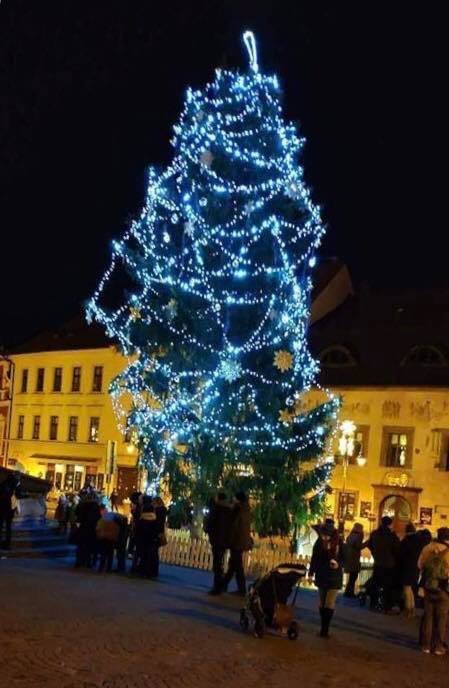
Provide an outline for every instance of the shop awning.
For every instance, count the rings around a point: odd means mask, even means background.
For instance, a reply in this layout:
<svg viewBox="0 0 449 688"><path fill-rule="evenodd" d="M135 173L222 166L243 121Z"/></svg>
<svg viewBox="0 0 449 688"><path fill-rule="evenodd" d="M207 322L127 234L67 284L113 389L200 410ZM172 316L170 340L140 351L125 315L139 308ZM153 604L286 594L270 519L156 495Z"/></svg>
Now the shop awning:
<svg viewBox="0 0 449 688"><path fill-rule="evenodd" d="M77 456L57 455L48 454L40 453L33 453L30 458L43 459L56 463L63 463L67 462L80 464L83 463L97 463L105 460L101 457L96 458L94 457L81 457Z"/></svg>

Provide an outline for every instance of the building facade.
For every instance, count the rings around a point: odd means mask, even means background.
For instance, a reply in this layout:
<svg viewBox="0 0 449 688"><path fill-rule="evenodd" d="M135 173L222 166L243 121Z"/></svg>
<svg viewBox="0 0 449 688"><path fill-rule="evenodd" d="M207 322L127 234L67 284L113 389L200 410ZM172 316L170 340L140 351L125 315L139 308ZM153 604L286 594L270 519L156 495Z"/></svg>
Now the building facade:
<svg viewBox="0 0 449 688"><path fill-rule="evenodd" d="M366 288L348 298L337 308L315 323L311 329L311 340L314 353L321 363L321 384L342 396L341 422L351 420L355 427L351 457L341 452L346 448L339 446L342 430L338 430L331 452L336 463L331 484L332 492L328 497L329 511L348 529L353 521L361 521L368 532L377 525L382 515L391 515L397 533L403 533L407 522L429 527L433 532L439 527L449 525L449 290L415 291L374 291Z"/></svg>
<svg viewBox="0 0 449 688"><path fill-rule="evenodd" d="M80 319L55 333L43 333L20 348L11 356L14 372L14 392L12 405L8 454L8 466L48 480L65 491L78 490L88 482L106 493L116 486L123 497L136 488L139 480L137 465L137 450L118 429L108 390L111 382L124 366L124 359L96 328L88 328Z"/></svg>

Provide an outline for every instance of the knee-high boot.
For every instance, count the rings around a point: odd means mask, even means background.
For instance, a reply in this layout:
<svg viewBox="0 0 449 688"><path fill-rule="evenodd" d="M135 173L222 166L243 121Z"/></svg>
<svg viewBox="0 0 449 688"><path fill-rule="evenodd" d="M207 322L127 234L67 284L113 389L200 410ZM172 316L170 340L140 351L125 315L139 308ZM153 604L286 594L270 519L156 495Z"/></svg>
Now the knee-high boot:
<svg viewBox="0 0 449 688"><path fill-rule="evenodd" d="M329 629L332 618L334 613L334 609L326 608L326 607L321 609L321 626L320 637L329 637Z"/></svg>

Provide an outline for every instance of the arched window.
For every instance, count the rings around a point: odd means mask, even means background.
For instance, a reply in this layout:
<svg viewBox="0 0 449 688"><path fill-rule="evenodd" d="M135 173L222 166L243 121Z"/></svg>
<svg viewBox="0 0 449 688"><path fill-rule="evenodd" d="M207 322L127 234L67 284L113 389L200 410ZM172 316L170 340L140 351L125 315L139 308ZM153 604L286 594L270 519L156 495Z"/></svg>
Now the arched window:
<svg viewBox="0 0 449 688"><path fill-rule="evenodd" d="M415 345L409 352L403 360L401 365L436 367L448 366L447 356L441 351L439 347L432 345Z"/></svg>
<svg viewBox="0 0 449 688"><path fill-rule="evenodd" d="M320 353L319 358L322 367L335 368L356 366L356 362L354 357L346 347L342 345L333 345L325 349Z"/></svg>

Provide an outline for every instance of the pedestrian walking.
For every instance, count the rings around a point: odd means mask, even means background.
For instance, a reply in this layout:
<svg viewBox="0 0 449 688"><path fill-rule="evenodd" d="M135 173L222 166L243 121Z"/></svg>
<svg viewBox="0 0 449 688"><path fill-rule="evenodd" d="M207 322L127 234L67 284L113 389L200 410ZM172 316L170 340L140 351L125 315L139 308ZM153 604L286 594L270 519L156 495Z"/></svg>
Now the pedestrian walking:
<svg viewBox="0 0 449 688"><path fill-rule="evenodd" d="M210 502L209 511L204 521L203 528L209 538L212 551L213 567L213 585L209 592L212 595L218 595L223 591L224 575L224 559L226 550L229 545L229 534L231 519L231 509L224 492L219 492Z"/></svg>
<svg viewBox="0 0 449 688"><path fill-rule="evenodd" d="M238 492L235 496L234 504L231 511L228 542L230 551L230 555L228 569L223 579L222 589L226 591L231 580L235 576L238 588L237 593L243 596L246 594L246 582L243 564L243 554L252 548L251 527L251 513L247 495L243 492Z"/></svg>
<svg viewBox="0 0 449 688"><path fill-rule="evenodd" d="M17 492L19 484L18 480L13 474L9 474L4 482L0 486L0 548L7 550L11 550L12 523L14 516L18 509L18 505ZM5 538L2 543L2 539L3 528L5 528Z"/></svg>
<svg viewBox="0 0 449 688"><path fill-rule="evenodd" d="M101 509L101 516L96 525L97 547L99 555L99 572L112 572L114 549L117 543L119 536L119 524L117 523L116 516L112 511L108 511L104 505Z"/></svg>
<svg viewBox="0 0 449 688"><path fill-rule="evenodd" d="M136 553L135 566L136 572L147 578L157 578L158 572L159 525L158 524L154 506L150 497L144 496L142 504L142 513L136 524L135 533Z"/></svg>
<svg viewBox="0 0 449 688"><path fill-rule="evenodd" d="M111 511L115 511L118 512L119 510L118 508L119 496L115 488L111 493L110 497Z"/></svg>
<svg viewBox="0 0 449 688"><path fill-rule="evenodd" d="M449 611L449 528L444 527L437 530L437 540L424 547L418 561L418 567L422 574L422 585L424 589L424 615L421 627L420 645L423 653L429 653L433 650L436 655L446 654L445 641Z"/></svg>
<svg viewBox="0 0 449 688"><path fill-rule="evenodd" d="M321 527L319 531L319 537L314 545L309 570L309 578L314 579L315 584L318 588L319 596L319 609L321 624L319 635L323 638L328 638L330 625L334 614L337 595L342 586L343 580L343 543L335 527L329 524Z"/></svg>
<svg viewBox="0 0 449 688"><path fill-rule="evenodd" d="M380 527L372 532L366 546L370 549L374 560L372 589L373 593L370 597L370 609L375 609L381 591L382 589L384 611L388 613L393 608L393 591L396 579L398 562L399 548L399 539L392 529L393 520L388 516L382 517Z"/></svg>
<svg viewBox="0 0 449 688"><path fill-rule="evenodd" d="M404 536L399 545L398 555L399 577L403 592L404 606L404 612L407 618L412 618L415 614L415 596L417 592L419 575L418 562L419 557L424 546L424 540L417 531L413 523L407 523Z"/></svg>
<svg viewBox="0 0 449 688"><path fill-rule="evenodd" d="M344 571L348 576L348 578L344 593L344 596L348 598L355 598L355 587L361 568L360 560L362 551L364 544L364 534L363 525L359 523L355 523L344 545L343 550Z"/></svg>

